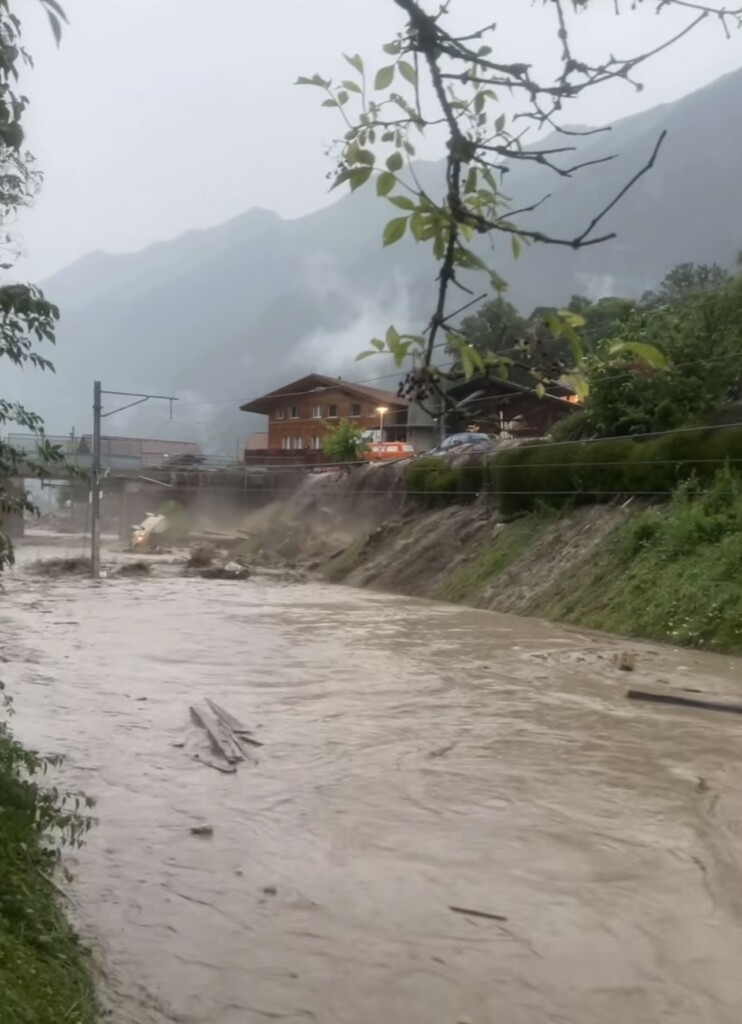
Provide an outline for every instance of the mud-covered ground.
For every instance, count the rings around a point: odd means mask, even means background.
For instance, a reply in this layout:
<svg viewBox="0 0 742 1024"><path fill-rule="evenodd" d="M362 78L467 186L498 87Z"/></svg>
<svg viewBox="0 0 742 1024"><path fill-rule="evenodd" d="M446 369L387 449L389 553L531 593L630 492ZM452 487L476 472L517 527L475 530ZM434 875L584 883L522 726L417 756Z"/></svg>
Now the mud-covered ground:
<svg viewBox="0 0 742 1024"><path fill-rule="evenodd" d="M624 699L628 683L742 695L738 661L638 644L635 673L619 673L612 659L625 643L523 619L317 583L291 584L265 577L237 583L180 578L165 568L151 578L46 579L20 568L5 581L0 604L3 676L17 708L14 727L24 742L66 756L57 781L95 796L99 821L85 849L68 856L76 921L101 962L104 997L115 1024L250 1024L267 1020L402 1024L552 1024L658 1024L737 1024L742 997L742 735L737 715L638 705ZM264 746L229 776L189 757L189 704L209 696L254 729ZM497 915L497 919L452 911L451 906ZM212 825L212 835L192 835L192 826Z"/></svg>

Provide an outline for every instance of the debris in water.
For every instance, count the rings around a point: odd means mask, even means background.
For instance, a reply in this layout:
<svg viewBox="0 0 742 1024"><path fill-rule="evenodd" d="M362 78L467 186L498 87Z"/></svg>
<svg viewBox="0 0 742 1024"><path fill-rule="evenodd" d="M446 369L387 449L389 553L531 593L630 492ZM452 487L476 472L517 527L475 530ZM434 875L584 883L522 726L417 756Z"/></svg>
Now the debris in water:
<svg viewBox="0 0 742 1024"><path fill-rule="evenodd" d="M622 671L630 672L635 670L637 657L636 652L623 651L613 656L614 660L619 670Z"/></svg>
<svg viewBox="0 0 742 1024"><path fill-rule="evenodd" d="M209 738L212 750L218 760L206 758L197 753L193 755L194 759L226 773L235 773L237 764L247 759L248 746L263 746L260 742L253 738L250 730L219 705L207 698L203 705L192 705L189 711L195 723L206 732Z"/></svg>
<svg viewBox="0 0 742 1024"><path fill-rule="evenodd" d="M152 567L150 563L140 560L124 564L118 569L118 576L140 576L149 575Z"/></svg>
<svg viewBox="0 0 742 1024"><path fill-rule="evenodd" d="M192 759L225 774L235 774L237 769L233 764L223 764L196 753L192 755Z"/></svg>
<svg viewBox="0 0 742 1024"><path fill-rule="evenodd" d="M474 909L464 908L456 906L449 906L449 910L462 915L480 918L502 922L507 922L508 918L504 916L484 911Z"/></svg>
<svg viewBox="0 0 742 1024"><path fill-rule="evenodd" d="M276 885L269 885L264 887L263 887L262 891L264 895L271 896L277 896L278 892Z"/></svg>
<svg viewBox="0 0 742 1024"><path fill-rule="evenodd" d="M730 702L685 697L677 694L661 693L631 689L625 694L628 699L633 700L682 706L706 710L721 711L736 714L742 714L742 704Z"/></svg>
<svg viewBox="0 0 742 1024"><path fill-rule="evenodd" d="M186 563L187 567L193 569L210 567L217 556L215 549L212 545L202 544L191 549L188 559Z"/></svg>
<svg viewBox="0 0 742 1024"><path fill-rule="evenodd" d="M228 728L241 740L253 746L262 747L263 743L257 740L252 737L252 731L248 729L233 716L219 705L207 697L206 702L210 708L221 722Z"/></svg>
<svg viewBox="0 0 742 1024"><path fill-rule="evenodd" d="M453 742L446 745L435 749L429 752L427 756L430 759L435 759L444 757L454 749L457 743Z"/></svg>
<svg viewBox="0 0 742 1024"><path fill-rule="evenodd" d="M207 824L194 826L189 829L192 835L205 837L213 835L214 830L213 826Z"/></svg>
<svg viewBox="0 0 742 1024"><path fill-rule="evenodd" d="M68 575L88 574L91 570L90 558L85 557L69 557L65 558L55 558L35 561L30 567L31 571L38 575L53 577Z"/></svg>
<svg viewBox="0 0 742 1024"><path fill-rule="evenodd" d="M250 574L249 570L244 566L234 561L230 561L224 565L220 565L210 566L199 571L198 575L204 579L235 580L243 580L249 578Z"/></svg>

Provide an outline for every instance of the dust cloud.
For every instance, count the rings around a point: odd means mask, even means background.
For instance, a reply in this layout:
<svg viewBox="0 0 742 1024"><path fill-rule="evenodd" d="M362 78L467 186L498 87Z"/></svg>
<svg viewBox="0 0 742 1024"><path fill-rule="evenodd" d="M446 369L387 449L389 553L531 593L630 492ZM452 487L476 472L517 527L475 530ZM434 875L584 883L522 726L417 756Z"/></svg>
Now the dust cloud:
<svg viewBox="0 0 742 1024"><path fill-rule="evenodd" d="M295 585L264 578L230 584L175 577L41 580L19 569L8 579L2 609L6 682L16 704L15 730L27 744L65 757L56 781L96 797L98 822L85 848L68 856L77 925L100 961L102 990L114 1024L243 1024L265 1020L408 1024L547 1024L658 1024L737 1024L742 996L742 906L739 723L735 716L637 706L625 700L626 678L611 661L620 642L528 620L313 583ZM226 776L192 760L183 746L191 703L211 698L251 728L264 745L237 772ZM737 662L638 644L634 679L731 694L741 691Z"/></svg>

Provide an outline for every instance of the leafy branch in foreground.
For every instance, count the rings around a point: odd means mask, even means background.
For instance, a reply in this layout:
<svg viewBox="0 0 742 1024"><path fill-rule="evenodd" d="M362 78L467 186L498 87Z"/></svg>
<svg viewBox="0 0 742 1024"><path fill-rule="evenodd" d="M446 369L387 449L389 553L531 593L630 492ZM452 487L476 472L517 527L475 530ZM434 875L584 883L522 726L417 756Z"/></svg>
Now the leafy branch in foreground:
<svg viewBox="0 0 742 1024"><path fill-rule="evenodd" d="M375 180L377 194L395 207L395 215L383 228L383 244L391 245L408 235L417 243L431 245L437 265L437 296L422 334L402 334L393 326L361 357L379 352L391 353L397 364L412 363L403 388L416 401L446 402L445 383L452 375L435 360L438 348L453 356L463 374L492 371L505 377L518 356L483 356L455 323L459 314L482 299L468 285L471 272L482 272L498 295L507 287L500 275L476 252L472 244L477 237L506 238L516 259L524 245L536 243L580 249L613 239L615 232L601 230L604 218L655 164L666 134L661 132L646 160L604 206L590 215L571 237L558 237L523 222L523 216L535 214L549 198L548 194L530 205L516 210L503 191L504 175L519 163L535 163L566 179L587 167L613 160L616 154L593 160L580 160L575 138L604 129L576 130L561 123L567 103L603 83L619 80L641 90L636 74L643 65L708 20L715 20L726 35L742 24L742 6L728 10L720 4L674 0L652 0L659 14L672 9L688 17L685 25L656 46L625 58L583 59L572 44L574 19L598 8L597 0L542 0L559 67L554 79L542 80L529 62L496 56L497 26L493 23L461 36L446 28L454 0L443 0L435 14L428 13L419 0L393 0L405 19L397 37L383 47L389 59L372 74L368 72L360 55L345 55L350 77L337 82L317 74L297 81L324 91L323 105L338 110L347 130L335 145L338 155L333 188L346 183L352 192ZM416 154L414 138L432 128L444 132L446 145L445 178L439 196L421 184L413 160ZM558 310L547 323L554 335L568 343L574 365L568 379L585 391L580 314ZM614 13L630 15L650 0L613 0ZM522 97L521 109L509 117L501 107L499 95ZM529 133L548 127L559 142L529 144ZM450 310L452 287L471 296L460 309ZM542 388L549 378L545 366L528 368Z"/></svg>
<svg viewBox="0 0 742 1024"><path fill-rule="evenodd" d="M0 0L0 249L4 254L0 269L10 270L17 256L9 226L19 210L33 201L41 184L41 177L24 145L23 117L27 107L27 98L18 91L19 69L24 64L31 64L31 58L22 45L20 20L11 9L10 0ZM59 316L57 307L45 299L41 291L34 285L7 283L0 285L0 359L5 358L18 367L29 366L42 370L53 370L52 363L34 349L37 342L54 342L54 329ZM15 491L10 484L13 479L33 473L43 475L45 465L62 460L61 451L42 440L33 466L28 465L28 458L23 450L5 441L0 441L0 570L13 560L12 544L1 528L8 518L35 511L27 491ZM0 429L12 423L40 436L43 432L42 419L18 403L0 396ZM55 35L59 39L64 13L57 0L41 0Z"/></svg>

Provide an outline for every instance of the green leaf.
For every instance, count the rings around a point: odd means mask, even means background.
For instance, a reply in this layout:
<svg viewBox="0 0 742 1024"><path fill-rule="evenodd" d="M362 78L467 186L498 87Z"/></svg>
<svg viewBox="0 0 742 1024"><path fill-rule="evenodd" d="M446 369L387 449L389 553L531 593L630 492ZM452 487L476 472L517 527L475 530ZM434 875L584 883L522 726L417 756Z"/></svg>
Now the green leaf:
<svg viewBox="0 0 742 1024"><path fill-rule="evenodd" d="M344 105L348 102L349 98L348 92L343 90L338 91L336 96L338 104L340 106Z"/></svg>
<svg viewBox="0 0 742 1024"><path fill-rule="evenodd" d="M429 220L429 215L426 215L417 209L412 215L410 219L410 230L413 237L417 242L423 241L426 225L426 220Z"/></svg>
<svg viewBox="0 0 742 1024"><path fill-rule="evenodd" d="M404 60L399 60L398 67L403 78L413 85L417 85L417 74L413 66Z"/></svg>
<svg viewBox="0 0 742 1024"><path fill-rule="evenodd" d="M335 107L339 106L338 101L332 98L328 98L323 101L321 105L324 107Z"/></svg>
<svg viewBox="0 0 742 1024"><path fill-rule="evenodd" d="M495 130L498 135L503 131L505 125L506 119L505 113L498 116L495 122Z"/></svg>
<svg viewBox="0 0 742 1024"><path fill-rule="evenodd" d="M414 202L408 197L400 195L398 196L392 196L388 197L390 202L397 207L403 210L412 211L416 208Z"/></svg>
<svg viewBox="0 0 742 1024"><path fill-rule="evenodd" d="M376 351L380 352L384 351L385 346L385 342L379 339L372 339L371 344Z"/></svg>
<svg viewBox="0 0 742 1024"><path fill-rule="evenodd" d="M517 236L513 235L511 237L511 247L514 259L518 259L521 252L521 245L520 241Z"/></svg>
<svg viewBox="0 0 742 1024"><path fill-rule="evenodd" d="M362 91L360 87L354 82L350 80L343 80L342 83L343 86L347 91L360 94Z"/></svg>
<svg viewBox="0 0 742 1024"><path fill-rule="evenodd" d="M375 154L369 150L359 149L355 155L355 162L363 164L372 167L375 163Z"/></svg>
<svg viewBox="0 0 742 1024"><path fill-rule="evenodd" d="M372 173L372 167L368 166L359 166L351 169L348 173L348 180L350 184L350 188L352 192L356 190L364 184L368 180Z"/></svg>
<svg viewBox="0 0 742 1024"><path fill-rule="evenodd" d="M483 45L477 50L477 55L481 57L485 57L489 55L493 52L491 47L487 45Z"/></svg>
<svg viewBox="0 0 742 1024"><path fill-rule="evenodd" d="M400 340L400 335L394 326L391 324L386 333L386 343L390 350L391 351L397 346Z"/></svg>
<svg viewBox="0 0 742 1024"><path fill-rule="evenodd" d="M378 354L378 351L374 349L370 350L365 350L357 354L354 361L360 361L371 356Z"/></svg>
<svg viewBox="0 0 742 1024"><path fill-rule="evenodd" d="M393 152L386 161L387 168L392 172L397 172L403 167L404 161L400 152Z"/></svg>
<svg viewBox="0 0 742 1024"><path fill-rule="evenodd" d="M476 191L477 187L478 173L476 167L471 167L468 172L465 184L465 193L472 193Z"/></svg>
<svg viewBox="0 0 742 1024"><path fill-rule="evenodd" d="M383 47L383 51L391 55L397 55L401 50L401 40L396 40L391 42L384 45Z"/></svg>
<svg viewBox="0 0 742 1024"><path fill-rule="evenodd" d="M322 78L319 74L316 74L310 78L301 75L297 80L295 84L300 85L312 85L317 87L326 88L330 86L331 82Z"/></svg>
<svg viewBox="0 0 742 1024"><path fill-rule="evenodd" d="M395 185L396 181L395 175L388 171L384 171L379 176L377 180L377 195L381 197L387 196L391 192Z"/></svg>
<svg viewBox="0 0 742 1024"><path fill-rule="evenodd" d="M655 346L649 343L635 342L618 342L612 344L609 348L609 354L612 356L626 352L636 357L654 369L667 369L667 361L665 355Z"/></svg>
<svg viewBox="0 0 742 1024"><path fill-rule="evenodd" d="M388 246L397 242L403 237L407 226L408 218L406 217L394 218L386 224L383 233L383 245Z"/></svg>
<svg viewBox="0 0 742 1024"><path fill-rule="evenodd" d="M342 54L345 59L359 74L364 75L364 65L362 59L359 54L353 55Z"/></svg>
<svg viewBox="0 0 742 1024"><path fill-rule="evenodd" d="M544 384L542 381L538 381L535 387L536 394L541 398L546 394L546 389Z"/></svg>
<svg viewBox="0 0 742 1024"><path fill-rule="evenodd" d="M382 67L377 73L375 79L374 87L377 91L386 89L392 84L395 71L395 65L388 65L390 66Z"/></svg>
<svg viewBox="0 0 742 1024"><path fill-rule="evenodd" d="M484 108L486 101L485 93L481 91L476 94L474 101L474 110L476 114L481 114Z"/></svg>

